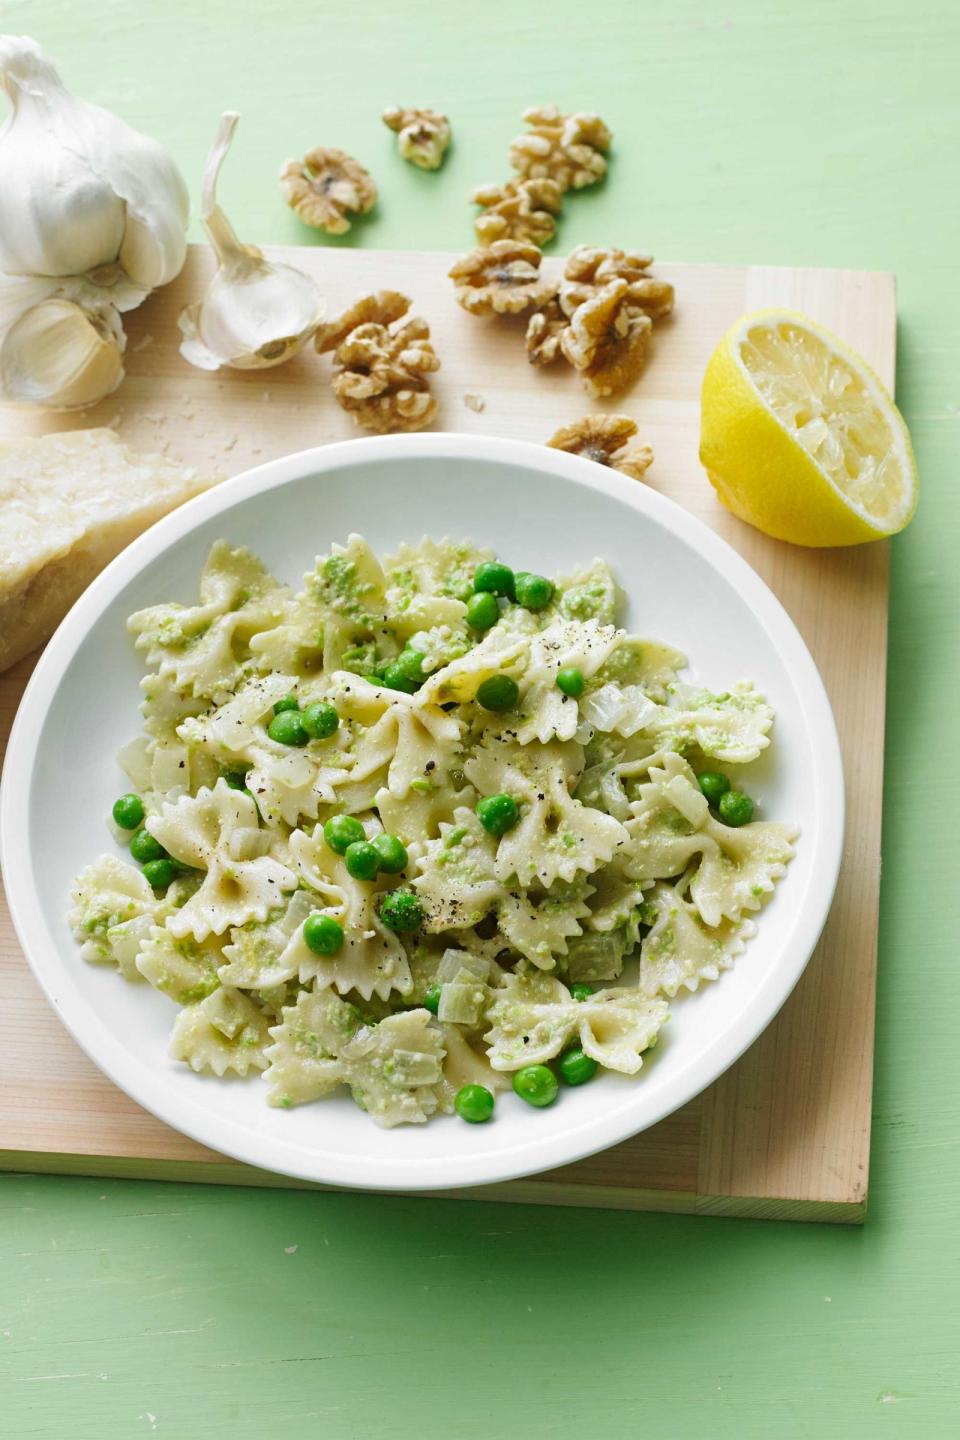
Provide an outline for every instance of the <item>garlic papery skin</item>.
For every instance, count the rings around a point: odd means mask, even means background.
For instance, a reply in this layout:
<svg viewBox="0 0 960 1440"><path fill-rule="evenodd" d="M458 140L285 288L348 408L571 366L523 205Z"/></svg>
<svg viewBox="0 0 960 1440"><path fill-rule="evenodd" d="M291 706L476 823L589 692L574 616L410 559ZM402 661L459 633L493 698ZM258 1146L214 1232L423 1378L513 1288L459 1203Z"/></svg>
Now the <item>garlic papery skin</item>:
<svg viewBox="0 0 960 1440"><path fill-rule="evenodd" d="M184 265L189 204L187 187L171 158L159 143L137 132L112 113L71 95L41 48L30 37L0 36L0 82L12 106L0 134L0 270L8 275L68 279L82 277L93 296L124 311L140 303L152 289L173 279Z"/></svg>
<svg viewBox="0 0 960 1440"><path fill-rule="evenodd" d="M239 119L237 112L224 113L204 169L201 215L219 266L202 300L184 309L178 320L184 338L179 351L196 367L215 371L220 368L255 369L275 366L290 358L311 338L324 314L324 303L312 279L294 267L269 261L257 247L242 244L216 200L217 181Z"/></svg>
<svg viewBox="0 0 960 1440"><path fill-rule="evenodd" d="M9 327L0 344L0 394L6 399L17 403L42 405L54 409L72 409L92 405L114 391L124 376L122 357L126 342L116 308L107 306L89 310L69 300L55 296L29 308Z"/></svg>

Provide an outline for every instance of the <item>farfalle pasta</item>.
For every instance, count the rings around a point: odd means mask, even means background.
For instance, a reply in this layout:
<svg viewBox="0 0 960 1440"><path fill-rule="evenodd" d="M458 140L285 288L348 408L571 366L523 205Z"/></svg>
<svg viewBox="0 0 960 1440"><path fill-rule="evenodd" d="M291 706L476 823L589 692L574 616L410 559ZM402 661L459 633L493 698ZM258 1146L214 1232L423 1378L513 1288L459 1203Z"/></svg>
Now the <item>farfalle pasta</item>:
<svg viewBox="0 0 960 1440"><path fill-rule="evenodd" d="M149 672L142 683L144 730L118 757L133 789L115 805L111 833L131 858L105 852L77 877L69 919L83 958L150 986L178 1007L169 1053L176 1062L221 1079L261 1076L268 1103L283 1110L345 1092L381 1126L421 1122L455 1110L467 1120L487 1119L506 1083L534 1105L551 1103L560 1077L579 1085L599 1068L636 1076L677 999L723 977L756 930L755 917L786 872L797 830L779 820L752 820L752 802L726 771L755 761L770 743L774 711L747 681L718 692L688 683L679 651L619 627L616 581L599 558L556 580L510 570L486 548L427 538L381 560L358 534L319 558L299 589L277 581L250 552L217 541L201 574L196 605L157 604L132 616L128 625Z"/></svg>

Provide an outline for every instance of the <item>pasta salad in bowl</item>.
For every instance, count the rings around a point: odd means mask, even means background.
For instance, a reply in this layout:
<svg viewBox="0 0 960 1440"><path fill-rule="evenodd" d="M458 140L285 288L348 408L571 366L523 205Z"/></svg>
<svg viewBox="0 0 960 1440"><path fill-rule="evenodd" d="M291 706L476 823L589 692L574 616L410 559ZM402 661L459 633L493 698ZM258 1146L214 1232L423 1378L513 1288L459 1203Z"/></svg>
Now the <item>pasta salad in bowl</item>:
<svg viewBox="0 0 960 1440"><path fill-rule="evenodd" d="M38 751L56 756L64 718L108 674L110 693L142 730L119 749L119 772L93 739L80 741L82 786L97 794L111 834L85 824L59 904L76 947L57 961L97 1021L68 1022L104 1068L164 1118L229 1153L313 1179L412 1188L495 1179L565 1161L634 1131L694 1094L750 1041L798 976L827 909L839 855L838 815L780 761L781 748L829 775L836 741L816 671L782 611L740 560L670 503L577 460L507 443L423 436L330 447L238 478L165 521L117 561L66 620L33 684L85 608L89 618L51 683ZM512 487L511 507L541 514L544 481L601 511L602 550L565 541L558 565L545 564L551 545L522 543L527 526L490 526L449 477L462 456ZM734 634L718 666L709 592L781 631L758 650ZM152 1069L146 1089L129 1065L131 1018L150 1009ZM376 516L410 459L418 464L421 499ZM697 600L709 665L700 664L680 560ZM130 983L139 1011L99 983L113 971ZM820 712L809 725L793 704L797 681ZM797 945L796 923L814 894L820 908ZM677 531L677 515L705 545L705 562ZM9 869L12 788L5 784L5 867ZM633 519L643 578L623 543ZM293 533L301 570L282 562ZM51 976L20 928L42 981ZM365 539L348 521L373 516ZM707 1009L729 986L730 1002Z"/></svg>

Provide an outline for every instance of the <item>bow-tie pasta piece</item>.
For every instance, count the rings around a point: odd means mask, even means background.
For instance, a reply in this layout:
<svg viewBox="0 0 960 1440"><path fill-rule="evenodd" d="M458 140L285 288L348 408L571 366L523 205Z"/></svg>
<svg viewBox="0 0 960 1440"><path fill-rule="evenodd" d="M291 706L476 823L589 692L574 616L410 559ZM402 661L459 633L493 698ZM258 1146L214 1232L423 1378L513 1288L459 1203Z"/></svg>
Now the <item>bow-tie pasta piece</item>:
<svg viewBox="0 0 960 1440"><path fill-rule="evenodd" d="M542 632L530 639L520 703L520 723L517 729L517 739L523 746L537 740L544 744L555 738L561 741L571 740L577 732L582 706L577 699L561 691L557 685L557 675L562 668L574 666L588 682L602 666L615 646L617 633L613 626L601 626L596 622L576 623L556 620Z"/></svg>
<svg viewBox="0 0 960 1440"><path fill-rule="evenodd" d="M679 892L679 888L659 882L649 893L648 902L654 923L641 945L640 987L647 996L662 994L673 999L681 988L693 992L703 980L716 980L744 950L745 944L757 931L751 920L723 921L714 928L707 927L696 907L688 903Z"/></svg>
<svg viewBox="0 0 960 1440"><path fill-rule="evenodd" d="M629 838L618 858L620 868L631 878L644 882L674 877L682 873L694 856L714 856L717 851L716 841L708 831L709 821L707 803L696 785L696 777L686 761L678 754L666 754L662 767L650 766L648 782L639 786L639 799L631 804L632 817L625 826Z"/></svg>
<svg viewBox="0 0 960 1440"><path fill-rule="evenodd" d="M355 1007L340 1000L329 991L305 991L300 993L294 1004L282 1010L282 1023L270 1029L271 1043L265 1051L268 1064L264 1077L269 1086L268 1104L283 1108L311 1102L328 1095L345 1080L345 1069L339 1057L343 1048L363 1022Z"/></svg>
<svg viewBox="0 0 960 1440"><path fill-rule="evenodd" d="M461 806L455 811L451 822L441 824L439 838L427 842L423 854L417 861L419 872L412 881L425 909L424 929L429 933L475 926L481 921L504 894L504 888L495 873L496 843L482 827L473 811Z"/></svg>
<svg viewBox="0 0 960 1440"><path fill-rule="evenodd" d="M589 567L577 569L569 576L557 577L553 606L556 612L564 619L582 622L592 620L604 625L611 625L615 623L618 604L618 594L614 577L605 561L596 557Z"/></svg>
<svg viewBox="0 0 960 1440"><path fill-rule="evenodd" d="M178 939L164 926L154 926L142 944L136 963L138 971L152 985L180 1005L190 1005L205 999L222 984L217 972L223 963L223 952L217 940L209 939L201 943L189 936Z"/></svg>
<svg viewBox="0 0 960 1440"><path fill-rule="evenodd" d="M452 1094L443 1077L444 1052L441 1029L434 1024L428 1011L420 1009L390 1015L375 1025L362 1027L340 1052L353 1098L380 1127L391 1128L402 1123L423 1123L439 1108L449 1109L452 1105Z"/></svg>
<svg viewBox="0 0 960 1440"><path fill-rule="evenodd" d="M219 988L201 1002L189 1005L178 1012L170 1044L170 1056L187 1064L197 1073L208 1071L221 1077L228 1073L243 1077L253 1070L264 1070L267 1064L265 1052L269 1037L267 1016L252 999L238 990Z"/></svg>
<svg viewBox="0 0 960 1440"><path fill-rule="evenodd" d="M92 963L114 965L127 981L140 979L135 960L140 946L163 915L166 903L157 899L149 883L137 868L112 856L104 855L78 875L71 897L73 904L67 920L81 947L81 956Z"/></svg>
<svg viewBox="0 0 960 1440"><path fill-rule="evenodd" d="M654 716L646 721L643 728L665 748L686 750L695 747L704 755L728 763L744 764L756 759L769 744L769 734L774 718L773 710L751 684L742 682L728 692L715 693L686 686L676 686L668 705L658 708Z"/></svg>
<svg viewBox="0 0 960 1440"><path fill-rule="evenodd" d="M738 828L729 827L709 817L704 827L712 848L704 851L700 866L690 881L690 896L706 923L717 927L724 918L737 919L746 911L758 911L772 893L776 882L786 874L786 867L795 853L793 842L799 834L796 826L779 822L753 822Z"/></svg>
<svg viewBox="0 0 960 1440"><path fill-rule="evenodd" d="M616 988L597 992L579 1006L577 1033L584 1052L605 1068L629 1075L637 1074L643 1065L643 1053L654 1045L660 1030L668 1018L669 1010L665 1001L648 996L636 988Z"/></svg>
<svg viewBox="0 0 960 1440"><path fill-rule="evenodd" d="M639 686L655 703L666 703L678 683L678 672L687 666L686 657L679 651L661 642L619 631L617 645L597 676L597 686L612 683L623 686Z"/></svg>
<svg viewBox="0 0 960 1440"><path fill-rule="evenodd" d="M331 956L318 955L306 945L301 924L292 934L281 958L281 965L296 965L301 984L313 980L318 988L333 987L341 994L355 992L368 1002L374 995L385 1001L395 992L404 998L410 994L412 982L408 959L400 938L383 924L376 906L382 890L382 883L359 882L352 878L341 858L328 848L319 825L311 835L296 830L290 838L291 854L299 874L315 894L316 904L310 908L331 915L342 927L344 935L343 947Z"/></svg>
<svg viewBox="0 0 960 1440"><path fill-rule="evenodd" d="M245 860L235 859L231 851L231 835L238 829L258 829L257 809L251 797L219 780L213 789L201 789L195 797L184 797L147 821L147 828L175 860L206 872L199 889L168 922L171 933L180 938L189 934L199 941L254 920L265 921L271 909L282 903L282 895L297 888L297 877L288 867L268 854Z"/></svg>
<svg viewBox="0 0 960 1440"><path fill-rule="evenodd" d="M589 874L610 861L618 848L626 842L627 832L617 820L574 799L570 792L582 769L582 750L571 742L540 746L520 746L503 737L491 737L465 768L468 777L482 795L504 790L520 803L520 821L499 840L494 874L504 883L516 876L521 885L529 886L535 882L547 889L558 878L572 883L579 871Z"/></svg>
<svg viewBox="0 0 960 1440"><path fill-rule="evenodd" d="M186 607L175 603L151 607L132 614L127 625L151 668L171 687L194 696L213 697L235 686L243 663L250 658L249 638L279 620L288 591L268 573L260 561L245 549L232 550L220 540L212 547L200 582L200 604Z"/></svg>
<svg viewBox="0 0 960 1440"><path fill-rule="evenodd" d="M499 929L509 946L542 970L554 970L557 956L565 956L568 951L568 942L582 933L582 920L590 913L587 897L593 892L583 876L572 882L555 880L549 888L541 891L526 891L517 886L508 887L498 904L497 913Z"/></svg>

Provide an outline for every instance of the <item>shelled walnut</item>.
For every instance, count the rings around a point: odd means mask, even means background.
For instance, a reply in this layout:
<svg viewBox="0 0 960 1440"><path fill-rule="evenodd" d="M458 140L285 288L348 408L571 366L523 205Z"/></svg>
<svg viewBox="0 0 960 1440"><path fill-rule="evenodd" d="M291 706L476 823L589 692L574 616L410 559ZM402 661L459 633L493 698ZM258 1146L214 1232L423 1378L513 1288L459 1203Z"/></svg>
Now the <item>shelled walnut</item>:
<svg viewBox="0 0 960 1440"><path fill-rule="evenodd" d="M440 168L451 138L451 125L447 116L427 108L391 106L383 112L382 119L387 126L398 134L398 147L402 157L419 168L432 170Z"/></svg>
<svg viewBox="0 0 960 1440"><path fill-rule="evenodd" d="M287 161L280 171L280 185L287 202L303 222L331 234L344 234L351 228L350 214L366 214L373 206L377 197L376 187L370 174L358 161L339 149L327 147L315 147L300 161Z"/></svg>
<svg viewBox="0 0 960 1440"><path fill-rule="evenodd" d="M625 278L612 281L576 308L560 338L560 345L567 360L579 371L586 390L594 398L607 398L629 387L638 377L644 366L652 327L650 318L631 304L629 283Z"/></svg>
<svg viewBox="0 0 960 1440"><path fill-rule="evenodd" d="M630 417L620 414L590 414L574 424L562 427L547 442L547 446L581 456L637 479L641 479L654 460L653 450L647 443L635 441L638 426Z"/></svg>
<svg viewBox="0 0 960 1440"><path fill-rule="evenodd" d="M546 304L531 315L528 322L525 339L528 358L531 364L541 367L551 364L562 355L561 340L563 333L569 326L569 318L565 315L556 298L552 298Z"/></svg>
<svg viewBox="0 0 960 1440"><path fill-rule="evenodd" d="M567 259L559 292L560 304L567 315L572 316L577 307L597 294L600 289L614 280L623 279L629 283L630 304L654 320L662 318L672 311L675 301L674 286L648 273L653 258L640 252L582 245L576 248Z"/></svg>
<svg viewBox="0 0 960 1440"><path fill-rule="evenodd" d="M397 292L383 291L363 296L339 318L317 335L317 349L334 349L333 391L340 405L353 416L356 425L380 433L421 430L431 423L437 412L437 400L430 392L429 375L441 367L431 342L428 323L420 317L404 318L411 302Z"/></svg>
<svg viewBox="0 0 960 1440"><path fill-rule="evenodd" d="M478 315L503 314L519 314L543 306L555 293L556 283L540 275L541 253L535 245L522 241L500 240L488 246L476 248L453 265L448 273L454 282L457 302L470 313Z"/></svg>
<svg viewBox="0 0 960 1440"><path fill-rule="evenodd" d="M607 169L606 153L609 149L612 137L609 129L599 116L591 113L563 115L556 106L528 107L522 117L530 128L527 133L516 138L510 146L509 158L512 168L525 179L553 179L563 190L584 188L602 179Z"/></svg>
<svg viewBox="0 0 960 1440"><path fill-rule="evenodd" d="M513 179L498 185L494 184L478 187L470 194L470 201L484 208L474 221L475 232L480 243L487 246L500 239L519 240L542 247L552 239L556 231L556 217L562 210L562 190L555 181L548 179Z"/></svg>
<svg viewBox="0 0 960 1440"><path fill-rule="evenodd" d="M372 323L388 326L405 315L410 307L411 301L401 293L389 290L382 290L363 294L339 316L333 320L318 326L314 336L314 344L319 354L336 349L350 333L362 324Z"/></svg>

